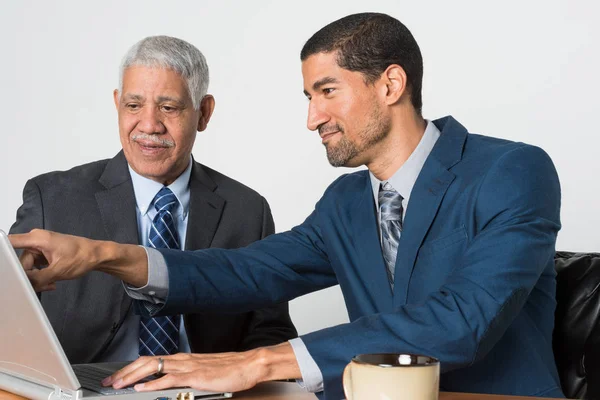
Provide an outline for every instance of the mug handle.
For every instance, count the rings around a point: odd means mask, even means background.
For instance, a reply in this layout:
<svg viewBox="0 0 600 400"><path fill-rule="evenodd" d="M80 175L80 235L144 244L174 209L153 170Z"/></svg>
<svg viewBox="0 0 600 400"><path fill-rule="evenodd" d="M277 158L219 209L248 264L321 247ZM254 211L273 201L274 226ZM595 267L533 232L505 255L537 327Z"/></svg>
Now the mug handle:
<svg viewBox="0 0 600 400"><path fill-rule="evenodd" d="M352 372L351 374L352 363L349 363L345 368L343 372L343 388L346 399L347 400L352 400Z"/></svg>

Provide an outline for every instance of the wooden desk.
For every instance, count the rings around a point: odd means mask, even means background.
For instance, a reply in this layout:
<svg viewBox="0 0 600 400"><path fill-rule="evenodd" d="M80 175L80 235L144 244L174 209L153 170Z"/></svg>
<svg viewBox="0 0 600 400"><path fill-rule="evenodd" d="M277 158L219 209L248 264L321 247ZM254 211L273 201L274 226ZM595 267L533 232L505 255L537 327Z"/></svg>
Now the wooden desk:
<svg viewBox="0 0 600 400"><path fill-rule="evenodd" d="M248 391L235 394L232 400L246 400L253 399L276 400L314 400L318 398L314 395L306 392L299 388L298 384L292 383L270 382L259 385ZM537 398L518 396L503 396L475 394L457 393L450 393L446 392L440 394L439 400L531 400L535 399L540 400L545 400L542 398Z"/></svg>
<svg viewBox="0 0 600 400"><path fill-rule="evenodd" d="M316 396L310 393L306 393L294 383L270 382L259 385L253 389L235 394L232 400L248 400L252 399L273 400L315 400ZM474 394L456 393L441 393L438 400L534 400L532 399L544 400L541 398L537 398L517 396L503 396ZM0 400L23 400L23 398L0 390Z"/></svg>

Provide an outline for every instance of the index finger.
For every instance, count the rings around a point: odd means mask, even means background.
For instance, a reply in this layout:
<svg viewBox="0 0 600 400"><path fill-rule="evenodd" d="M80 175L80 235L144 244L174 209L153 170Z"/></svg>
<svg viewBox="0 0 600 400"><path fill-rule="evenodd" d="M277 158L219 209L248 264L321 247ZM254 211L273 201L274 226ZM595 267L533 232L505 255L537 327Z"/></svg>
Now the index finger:
<svg viewBox="0 0 600 400"><path fill-rule="evenodd" d="M34 231L30 231L32 232L20 234L11 234L7 236L12 246L16 249L38 249L42 246L41 238Z"/></svg>
<svg viewBox="0 0 600 400"><path fill-rule="evenodd" d="M112 384L115 389L120 389L131 385L145 378L158 372L159 358L147 358L145 363L141 363L134 369L127 373L121 374L119 378ZM164 357L163 360L164 363Z"/></svg>
<svg viewBox="0 0 600 400"><path fill-rule="evenodd" d="M147 357L139 357L138 359L122 368L103 380L102 383L104 386L108 386L119 380L126 375L134 371L143 365L149 362L153 358Z"/></svg>

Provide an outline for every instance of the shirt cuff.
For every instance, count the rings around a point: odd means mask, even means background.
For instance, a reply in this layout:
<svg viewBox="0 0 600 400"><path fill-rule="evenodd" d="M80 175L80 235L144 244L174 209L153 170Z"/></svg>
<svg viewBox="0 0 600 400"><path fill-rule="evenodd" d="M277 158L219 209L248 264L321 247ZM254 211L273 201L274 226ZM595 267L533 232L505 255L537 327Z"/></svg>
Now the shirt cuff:
<svg viewBox="0 0 600 400"><path fill-rule="evenodd" d="M148 260L148 281L145 286L135 288L123 283L124 288L128 296L134 299L148 302L154 304L164 304L166 298L168 294L168 270L165 259L160 252L155 249L144 247Z"/></svg>
<svg viewBox="0 0 600 400"><path fill-rule="evenodd" d="M302 378L297 380L297 382L301 387L310 392L316 393L317 392L323 391L323 376L318 366L310 354L306 346L301 338L290 339L289 342L293 350L301 372Z"/></svg>

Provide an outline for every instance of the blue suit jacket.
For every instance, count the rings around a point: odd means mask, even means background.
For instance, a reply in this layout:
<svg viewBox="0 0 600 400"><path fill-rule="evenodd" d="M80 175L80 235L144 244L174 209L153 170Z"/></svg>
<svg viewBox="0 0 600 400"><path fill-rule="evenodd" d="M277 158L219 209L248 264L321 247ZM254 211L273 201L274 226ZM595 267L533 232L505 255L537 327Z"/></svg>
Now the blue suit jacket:
<svg viewBox="0 0 600 400"><path fill-rule="evenodd" d="M555 305L555 276L553 260L556 236L559 229L560 185L553 164L545 152L533 146L472 134L450 116L433 122L441 130L441 135L421 171L411 194L398 251L393 293L390 288L379 242L374 201L367 170L345 175L332 183L305 222L290 231L271 236L240 250L211 249L192 252L162 251L169 268L169 294L161 313L216 311L240 311L274 304L339 283L345 299L351 322L304 335L303 340L324 376L324 398L338 400L343 397L341 375L343 368L356 353L403 352L426 354L441 360L441 390L450 391L547 396L562 396L551 346Z"/></svg>

